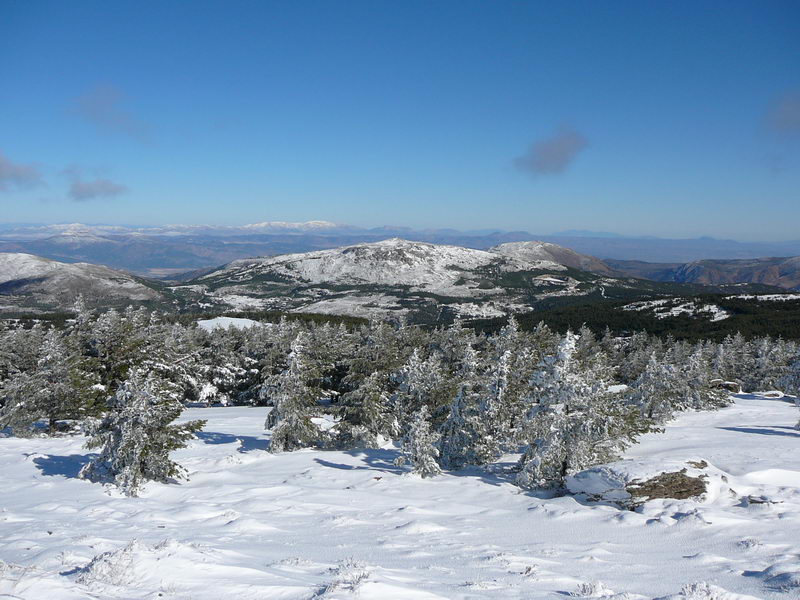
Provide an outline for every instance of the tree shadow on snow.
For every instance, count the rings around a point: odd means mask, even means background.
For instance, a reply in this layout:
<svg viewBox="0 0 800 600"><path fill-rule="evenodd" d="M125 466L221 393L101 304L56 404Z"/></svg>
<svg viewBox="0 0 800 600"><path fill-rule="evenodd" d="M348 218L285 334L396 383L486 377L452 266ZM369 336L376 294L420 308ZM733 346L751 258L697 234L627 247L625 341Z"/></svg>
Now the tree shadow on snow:
<svg viewBox="0 0 800 600"><path fill-rule="evenodd" d="M495 486L500 486L504 484L514 484L516 473L514 467L516 463L508 462L499 462L490 464L486 467L474 466L469 466L456 470L444 471L444 474L460 477L468 477L474 479L478 479L483 482Z"/></svg>
<svg viewBox="0 0 800 600"><path fill-rule="evenodd" d="M360 470L369 469L398 475L410 473L410 465L398 466L394 462L401 454L399 450L393 449L350 449L342 452L348 455L362 460L365 465L351 465L333 462L319 458L313 459L319 464L326 467L344 470ZM442 472L446 475L461 477L467 477L480 480L491 485L498 486L505 484L513 484L515 475L513 468L514 463L495 463L489 469L480 467L466 467L462 469Z"/></svg>
<svg viewBox="0 0 800 600"><path fill-rule="evenodd" d="M800 438L800 432L791 427L781 426L755 426L753 427L719 427L719 429L744 433L749 433L767 435L786 436ZM786 431L776 431L780 429Z"/></svg>
<svg viewBox="0 0 800 600"><path fill-rule="evenodd" d="M343 470L368 470L372 467L365 465L361 465L357 466L340 463L333 462L318 458L315 458L314 461L322 466Z"/></svg>
<svg viewBox="0 0 800 600"><path fill-rule="evenodd" d="M256 450L268 450L269 446L269 440L260 438L253 436L237 436L225 433L200 431L195 434L197 438L207 444L215 445L233 443L239 442L238 452L243 453L247 453Z"/></svg>
<svg viewBox="0 0 800 600"><path fill-rule="evenodd" d="M369 468L387 473L400 474L407 472L405 467L395 465L394 462L400 454L398 450L378 449L371 449L364 448L360 449L353 449L344 451L344 454L360 459L368 466L364 467L353 467L356 468Z"/></svg>
<svg viewBox="0 0 800 600"><path fill-rule="evenodd" d="M43 475L48 476L63 476L69 478L77 478L80 471L96 454L88 454L86 455L75 454L67 456L60 456L50 455L34 458L33 462Z"/></svg>
<svg viewBox="0 0 800 600"><path fill-rule="evenodd" d="M791 404L795 405L797 403L795 397L790 395L785 395L781 397L771 397L765 396L759 393L744 393L740 394L735 394L736 399L757 400L766 400L777 401Z"/></svg>

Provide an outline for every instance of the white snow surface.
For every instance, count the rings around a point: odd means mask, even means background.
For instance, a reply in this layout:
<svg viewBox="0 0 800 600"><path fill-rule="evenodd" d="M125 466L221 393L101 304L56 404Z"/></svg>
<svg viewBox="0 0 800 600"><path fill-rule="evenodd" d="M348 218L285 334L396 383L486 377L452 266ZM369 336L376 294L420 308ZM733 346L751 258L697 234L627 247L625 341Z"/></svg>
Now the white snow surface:
<svg viewBox="0 0 800 600"><path fill-rule="evenodd" d="M238 329L247 329L254 326L262 326L263 324L257 321L245 318L223 317L215 317L215 318L203 320L198 320L197 325L208 332L218 328L227 329L231 327Z"/></svg>
<svg viewBox="0 0 800 600"><path fill-rule="evenodd" d="M669 298L667 299L653 300L636 302L623 306L621 310L630 311L639 311L652 310L654 317L661 319L683 315L694 316L702 316L707 318L712 322L720 321L730 317L731 313L714 304L699 304L693 300L683 301L679 298Z"/></svg>
<svg viewBox="0 0 800 600"><path fill-rule="evenodd" d="M762 295L745 294L733 296L728 296L728 298L753 299L760 301L779 301L800 300L800 294L794 294L788 293L786 294L760 294Z"/></svg>
<svg viewBox="0 0 800 600"><path fill-rule="evenodd" d="M684 414L667 425L665 434L649 434L613 467L617 473L641 474L698 460L708 461L712 492L697 500L654 500L633 512L571 496L549 499L519 490L502 471L467 470L423 480L393 465L396 448L344 452L307 450L277 455L267 453L269 435L261 430L267 409L249 407L188 409L182 417L209 419L201 437L173 456L190 471L191 481L178 484L148 484L140 498L124 498L116 490L74 478L87 456L80 437L21 439L0 436L0 598L7 599L257 599L540 599L574 598L709 600L800 598L800 433L793 428L799 413L791 401L739 394L734 406L716 412Z"/></svg>

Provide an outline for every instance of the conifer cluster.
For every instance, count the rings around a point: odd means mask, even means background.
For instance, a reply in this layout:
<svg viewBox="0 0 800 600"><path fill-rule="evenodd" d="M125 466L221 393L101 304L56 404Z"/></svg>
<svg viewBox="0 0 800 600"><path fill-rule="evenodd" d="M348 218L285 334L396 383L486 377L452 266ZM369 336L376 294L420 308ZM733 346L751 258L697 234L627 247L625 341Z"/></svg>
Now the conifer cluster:
<svg viewBox="0 0 800 600"><path fill-rule="evenodd" d="M746 390L778 389L797 395L800 390L800 351L796 343L779 339L730 336L720 343L666 340L639 333L624 337L596 334L586 328L560 335L543 324L522 332L513 318L496 334L480 334L459 324L433 329L376 321L363 325L284 321L241 329L206 329L171 322L168 316L140 309L95 314L78 305L75 318L62 328L10 326L0 332L0 426L18 435L56 435L81 422L92 436L88 446L101 452L82 472L87 477L115 482L127 493L136 494L144 480L168 481L184 474L169 458L169 452L184 445L203 423L173 424L186 404L270 406L265 426L271 433L271 452L284 452L304 448L375 448L394 442L403 450L403 461L424 478L462 467L488 465L507 453L520 455L515 481L524 488L559 488L569 474L613 459L644 432L657 430L678 411L715 409L728 404L731 382Z"/></svg>

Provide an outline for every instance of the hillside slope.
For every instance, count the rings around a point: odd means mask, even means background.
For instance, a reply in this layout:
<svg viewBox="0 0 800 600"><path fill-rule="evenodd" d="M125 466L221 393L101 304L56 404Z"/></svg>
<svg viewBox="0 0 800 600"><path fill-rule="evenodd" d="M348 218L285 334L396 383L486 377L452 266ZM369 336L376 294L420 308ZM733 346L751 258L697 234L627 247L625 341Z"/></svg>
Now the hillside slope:
<svg viewBox="0 0 800 600"><path fill-rule="evenodd" d="M699 260L686 263L651 263L636 261L606 260L607 264L618 272L631 276L666 282L693 283L707 285L713 285L739 283L755 283L769 285L791 290L800 290L800 257L771 257L767 258L732 260Z"/></svg>
<svg viewBox="0 0 800 600"><path fill-rule="evenodd" d="M490 248L489 251L528 262L539 260L553 262L565 266L580 270L599 274L612 276L616 274L614 270L601 260L593 256L578 253L568 248L552 243L536 241L527 241L523 242L512 242L503 244Z"/></svg>
<svg viewBox="0 0 800 600"><path fill-rule="evenodd" d="M162 300L162 294L145 281L123 272L102 266L83 263L64 263L24 253L0 253L0 310L35 309L62 310L69 307L80 294L90 305L102 305L120 303L134 303Z"/></svg>

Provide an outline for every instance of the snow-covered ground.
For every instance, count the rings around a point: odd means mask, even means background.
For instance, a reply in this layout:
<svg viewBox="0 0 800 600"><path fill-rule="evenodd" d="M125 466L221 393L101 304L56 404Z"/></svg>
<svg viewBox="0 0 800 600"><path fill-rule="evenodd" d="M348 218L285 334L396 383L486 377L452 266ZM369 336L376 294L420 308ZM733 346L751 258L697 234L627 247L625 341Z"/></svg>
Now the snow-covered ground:
<svg viewBox="0 0 800 600"><path fill-rule="evenodd" d="M795 294L788 293L784 294L760 294L762 295L745 294L734 296L730 296L727 298L751 299L755 299L761 301L785 301L800 300L800 294Z"/></svg>
<svg viewBox="0 0 800 600"><path fill-rule="evenodd" d="M694 316L703 316L714 322L720 321L730 317L731 313L714 304L699 304L694 300L683 301L681 298L670 298L665 299L636 302L623 306L621 310L632 311L637 311L652 310L653 314L656 318L661 319L683 315Z"/></svg>
<svg viewBox="0 0 800 600"><path fill-rule="evenodd" d="M199 327L207 331L212 331L218 328L227 329L231 327L239 329L246 329L255 326L261 326L265 324L249 319L243 318L225 317L223 316L204 320L200 320L196 323Z"/></svg>
<svg viewBox="0 0 800 600"><path fill-rule="evenodd" d="M504 475L473 470L422 480L393 465L397 450L306 451L277 455L267 453L268 437L262 430L266 408L187 409L184 419L209 419L201 437L174 455L191 473L191 480L178 485L149 484L140 498L124 498L112 489L74 478L87 456L80 438L40 439L0 438L0 598L5 599L290 599L329 598L399 599L522 599L580 597L628 599L667 597L677 599L800 598L800 432L794 429L799 410L786 400L740 394L734 406L717 412L684 414L668 425L665 434L649 434L614 468L641 471L645 465L707 461L713 490L702 500L654 500L635 512L589 503L577 497L540 498L514 487Z"/></svg>

